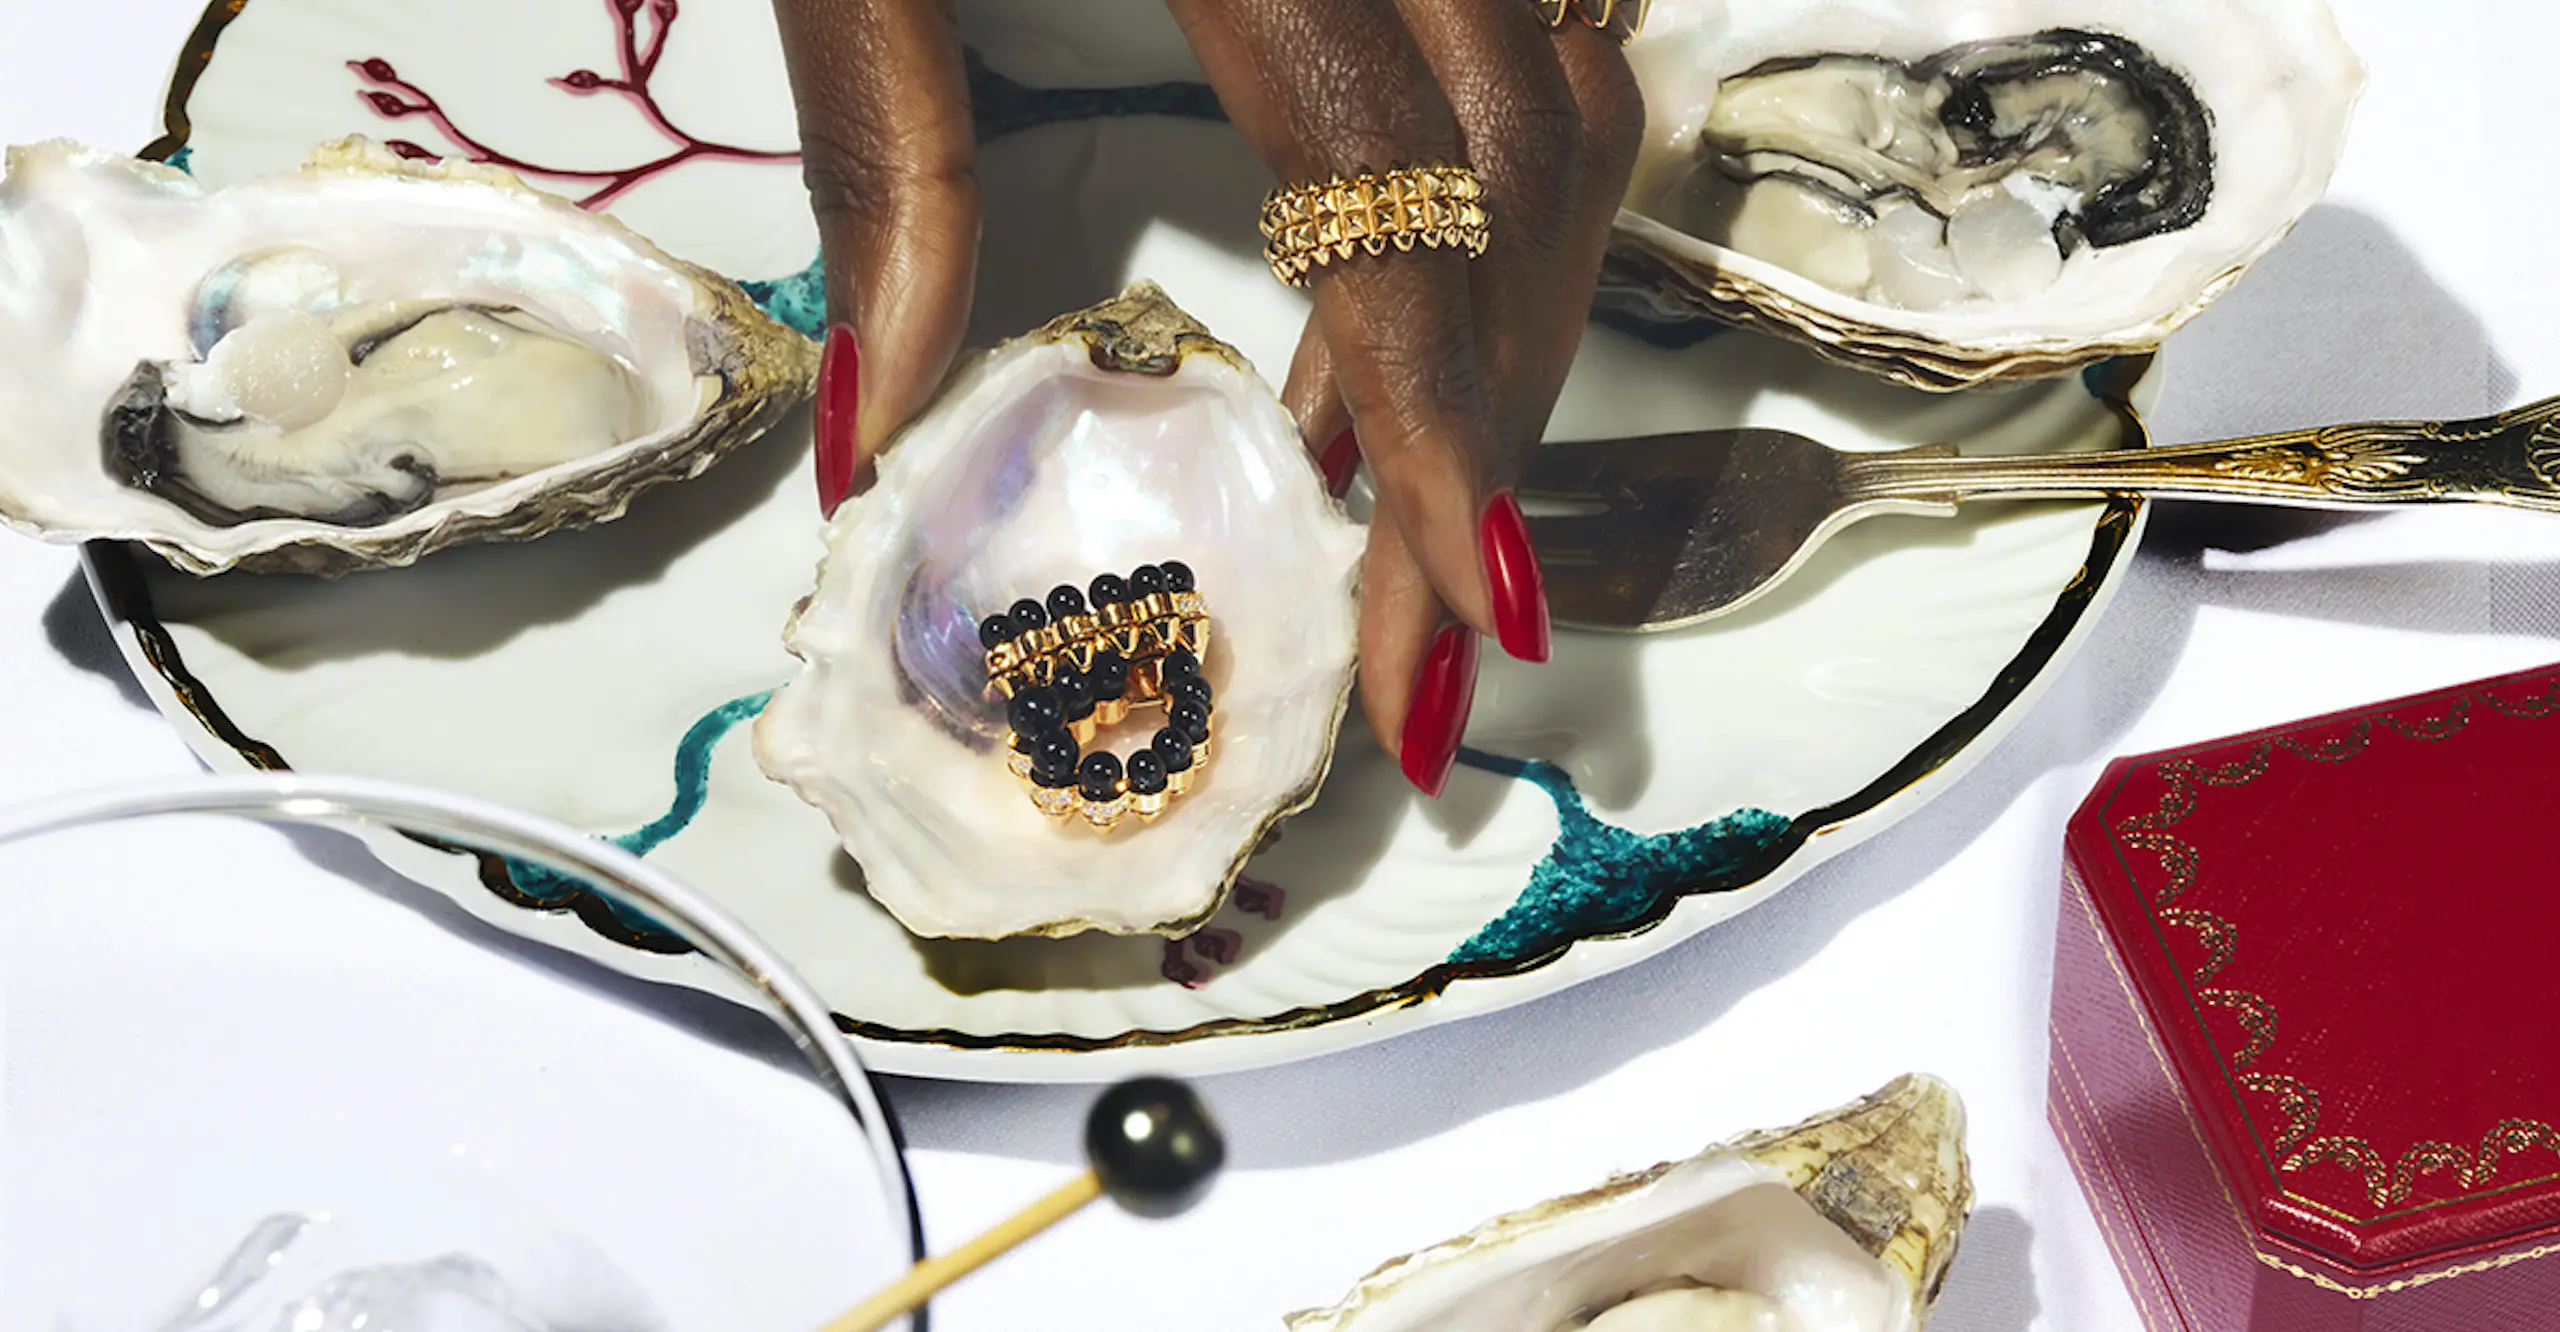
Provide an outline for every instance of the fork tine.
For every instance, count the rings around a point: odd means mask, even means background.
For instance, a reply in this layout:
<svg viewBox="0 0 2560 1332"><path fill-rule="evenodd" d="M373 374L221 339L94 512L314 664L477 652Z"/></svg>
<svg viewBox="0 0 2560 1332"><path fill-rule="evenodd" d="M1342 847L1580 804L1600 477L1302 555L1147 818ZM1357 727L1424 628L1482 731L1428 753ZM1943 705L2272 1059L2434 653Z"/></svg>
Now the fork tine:
<svg viewBox="0 0 2560 1332"><path fill-rule="evenodd" d="M1695 453L1712 439L1731 432L1695 431L1612 440L1552 443L1535 451L1519 487L1520 495L1560 499L1596 498L1611 490L1622 489L1627 478L1659 475L1676 471L1681 457Z"/></svg>
<svg viewBox="0 0 2560 1332"><path fill-rule="evenodd" d="M1603 469L1597 455L1606 448L1562 443L1537 449L1517 486L1517 492L1522 498L1579 499L1595 496L1598 478Z"/></svg>
<svg viewBox="0 0 2560 1332"><path fill-rule="evenodd" d="M1605 512L1530 516L1526 519L1552 613L1564 627L1620 631L1641 629L1657 618L1670 579L1680 565L1681 530L1637 515Z"/></svg>
<svg viewBox="0 0 2560 1332"><path fill-rule="evenodd" d="M1545 514L1532 512L1525 515L1530 538L1542 561L1585 562L1603 550L1625 550L1623 524L1607 510L1589 513Z"/></svg>
<svg viewBox="0 0 2560 1332"><path fill-rule="evenodd" d="M1680 464L1698 453L1702 432L1549 445L1536 451L1519 487L1533 548L1537 550L1549 602L1559 624L1585 629L1636 630L1655 618L1668 579L1679 564L1688 525L1659 510L1685 508ZM1564 513L1538 512L1551 505L1567 507Z"/></svg>
<svg viewBox="0 0 2560 1332"><path fill-rule="evenodd" d="M1539 547L1541 571L1551 611L1558 625L1574 628L1613 630L1639 630L1659 619L1669 580L1678 564L1671 558L1629 558L1624 548L1562 553L1551 557L1543 544Z"/></svg>

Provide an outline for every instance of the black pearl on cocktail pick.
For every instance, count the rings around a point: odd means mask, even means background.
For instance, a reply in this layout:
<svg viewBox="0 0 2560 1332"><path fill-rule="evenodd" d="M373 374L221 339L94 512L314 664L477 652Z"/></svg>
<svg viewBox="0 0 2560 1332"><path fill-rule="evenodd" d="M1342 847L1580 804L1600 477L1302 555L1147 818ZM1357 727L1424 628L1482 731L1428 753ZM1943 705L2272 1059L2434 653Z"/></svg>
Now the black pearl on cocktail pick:
<svg viewBox="0 0 2560 1332"><path fill-rule="evenodd" d="M1095 576L1090 582L1089 589L1091 603L1097 611L1105 605L1124 603L1131 599L1126 581L1116 574L1104 573Z"/></svg>
<svg viewBox="0 0 2560 1332"><path fill-rule="evenodd" d="M1133 571L1128 580L1128 585L1133 597L1143 598L1166 590L1163 572L1158 565L1142 565Z"/></svg>
<svg viewBox="0 0 2560 1332"><path fill-rule="evenodd" d="M1170 1079L1150 1077L1125 1082L1106 1090L1087 1117L1085 1154L1104 1191L1126 1211L1148 1218L1172 1217L1190 1208L1206 1194L1225 1161L1224 1140L1210 1114L1187 1085Z"/></svg>
<svg viewBox="0 0 2560 1332"><path fill-rule="evenodd" d="M1072 585L1062 584L1049 591L1046 600L1046 608L1052 620L1057 621L1085 613L1086 603L1084 593Z"/></svg>
<svg viewBox="0 0 2560 1332"><path fill-rule="evenodd" d="M1224 1141L1213 1119L1187 1086L1167 1078L1140 1078L1110 1088L1093 1104L1084 1130L1088 1170L956 1248L922 1262L825 1326L827 1332L877 1332L983 1265L1107 1195L1127 1211L1148 1218L1167 1218L1185 1211L1205 1195L1225 1161Z"/></svg>
<svg viewBox="0 0 2560 1332"><path fill-rule="evenodd" d="M1164 581L1165 590L1177 593L1194 591L1196 586L1194 573L1186 563L1168 560L1159 565Z"/></svg>
<svg viewBox="0 0 2560 1332"><path fill-rule="evenodd" d="M995 614L987 617L980 623L979 636L982 647L990 651L1010 640L1015 634L1009 614Z"/></svg>

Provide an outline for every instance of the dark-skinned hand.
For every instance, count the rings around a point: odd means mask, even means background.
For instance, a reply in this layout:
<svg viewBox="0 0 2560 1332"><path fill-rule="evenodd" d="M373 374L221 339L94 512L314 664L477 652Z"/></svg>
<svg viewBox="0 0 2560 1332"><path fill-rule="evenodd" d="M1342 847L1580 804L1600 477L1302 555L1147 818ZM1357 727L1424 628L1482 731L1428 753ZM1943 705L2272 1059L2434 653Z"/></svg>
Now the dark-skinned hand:
<svg viewBox="0 0 2560 1332"><path fill-rule="evenodd" d="M1364 570L1360 691L1371 728L1419 789L1436 796L1447 779L1472 701L1479 635L1495 637L1517 659L1544 661L1550 644L1543 588L1509 483L1540 436L1580 341L1608 234L1642 128L1643 105L1616 39L1571 19L1550 30L1528 0L1167 0L1230 118L1274 176L1291 185L1412 164L1467 164L1484 182L1491 240L1482 256L1422 248L1330 263L1312 276L1313 309L1282 394L1337 488L1365 460L1377 494ZM819 393L820 487L829 506L854 486L879 445L929 398L960 346L974 274L979 223L963 65L948 0L776 0L829 280L832 329Z"/></svg>

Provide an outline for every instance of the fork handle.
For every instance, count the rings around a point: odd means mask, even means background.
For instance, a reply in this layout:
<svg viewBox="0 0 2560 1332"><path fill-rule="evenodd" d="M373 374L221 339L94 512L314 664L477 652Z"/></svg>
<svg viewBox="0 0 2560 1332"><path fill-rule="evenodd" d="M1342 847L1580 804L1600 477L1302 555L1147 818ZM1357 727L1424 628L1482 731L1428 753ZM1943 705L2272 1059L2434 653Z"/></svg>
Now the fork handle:
<svg viewBox="0 0 2560 1332"><path fill-rule="evenodd" d="M2448 422L2386 422L2340 425L2212 443L2063 455L1968 457L1865 454L1844 460L1839 475L1845 498L1853 502L1897 500L1939 505L1977 499L2146 494L2328 508L2433 502L2481 502L2560 513L2560 398L2549 398L2487 418Z"/></svg>

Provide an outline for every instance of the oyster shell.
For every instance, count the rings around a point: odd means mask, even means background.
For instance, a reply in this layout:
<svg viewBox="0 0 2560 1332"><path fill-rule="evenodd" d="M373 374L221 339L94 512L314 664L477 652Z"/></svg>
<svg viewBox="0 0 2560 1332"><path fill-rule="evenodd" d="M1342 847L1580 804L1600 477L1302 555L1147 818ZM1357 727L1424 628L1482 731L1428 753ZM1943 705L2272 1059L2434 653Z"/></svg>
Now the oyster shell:
<svg viewBox="0 0 2560 1332"><path fill-rule="evenodd" d="M1212 337L1148 283L970 359L880 457L873 486L833 515L815 590L795 609L785 641L804 669L771 700L754 729L760 767L827 815L878 901L917 935L987 939L1023 935L1181 933L1215 912L1246 859L1284 817L1308 805L1328 768L1353 675L1362 531L1325 492L1293 422L1241 354ZM1075 818L1054 825L1011 772L1006 704L991 695L981 620L1055 588L1165 560L1188 564L1211 620L1202 672L1215 691L1215 753L1160 818L1100 832Z"/></svg>
<svg viewBox="0 0 2560 1332"><path fill-rule="evenodd" d="M1604 274L1602 306L1643 323L1716 318L1791 337L1830 359L1927 390L2049 375L2152 348L2201 311L2283 236L2328 187L2365 74L2322 0L1988 0L1959 7L1848 0L1746 5L1727 0L1658 0L1629 55L1649 104L1649 125Z"/></svg>
<svg viewBox="0 0 2560 1332"><path fill-rule="evenodd" d="M1383 1265L1333 1308L1290 1315L1289 1332L1638 1332L1651 1327L1740 1332L1914 1332L1923 1326L1955 1250L1972 1198L1960 1103L1950 1087L1926 1074L1911 1074L1852 1104L1789 1128L1753 1134L1705 1152L1497 1218L1468 1234Z"/></svg>
<svg viewBox="0 0 2560 1332"><path fill-rule="evenodd" d="M465 162L414 162L359 138L320 146L301 171L210 191L177 169L58 142L11 150L0 188L0 522L50 540L137 540L198 575L238 568L323 574L405 564L450 543L520 539L615 518L647 485L696 475L808 394L815 372L815 346L767 318L727 279L668 256L617 222L530 188L508 172Z"/></svg>

